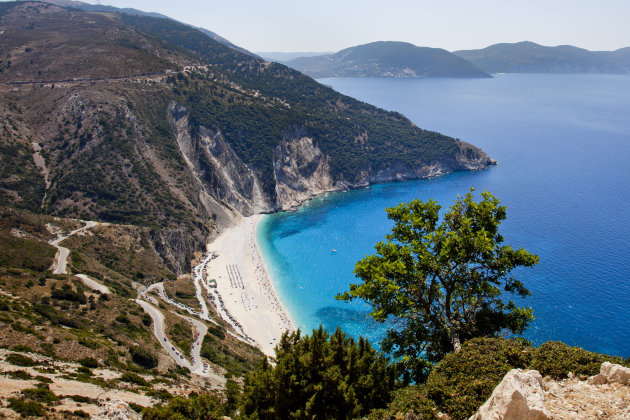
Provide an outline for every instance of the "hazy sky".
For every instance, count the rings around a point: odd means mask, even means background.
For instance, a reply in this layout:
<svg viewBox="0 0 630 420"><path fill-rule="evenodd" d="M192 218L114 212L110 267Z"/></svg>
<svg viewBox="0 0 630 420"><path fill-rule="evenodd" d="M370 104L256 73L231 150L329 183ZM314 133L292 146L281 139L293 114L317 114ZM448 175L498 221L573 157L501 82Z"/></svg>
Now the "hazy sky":
<svg viewBox="0 0 630 420"><path fill-rule="evenodd" d="M419 46L441 47L449 50L481 48L499 42L533 41L545 45L569 44L593 50L611 50L630 46L630 0L379 0L322 0L305 2L298 0L179 0L175 1L153 0L101 0L101 4L158 12L187 23L206 28L251 51L335 51L351 46L380 40L407 41Z"/></svg>

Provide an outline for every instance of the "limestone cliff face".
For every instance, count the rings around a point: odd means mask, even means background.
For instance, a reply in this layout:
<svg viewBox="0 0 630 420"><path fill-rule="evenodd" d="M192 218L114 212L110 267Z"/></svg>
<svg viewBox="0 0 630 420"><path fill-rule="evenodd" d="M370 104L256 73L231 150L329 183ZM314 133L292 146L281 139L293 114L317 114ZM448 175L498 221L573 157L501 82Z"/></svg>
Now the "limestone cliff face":
<svg viewBox="0 0 630 420"><path fill-rule="evenodd" d="M294 209L309 199L326 192L339 190L340 188L333 180L330 172L330 158L322 153L320 149L313 144L312 138L305 137L294 139L285 139L275 149L273 166L276 185L276 208L280 210Z"/></svg>
<svg viewBox="0 0 630 420"><path fill-rule="evenodd" d="M365 187L376 183L429 178L443 175L454 171L483 169L496 163L481 150L467 143L459 142L459 153L433 162L414 165L392 162L386 167L365 167L354 179L347 179L341 174L336 176L331 172L330 157L322 151L304 129L296 128L284 137L274 150L273 161L275 196L266 195L261 187L262 183L256 172L246 165L233 150L220 133L203 126L192 127L189 117L189 110L182 105L171 103L168 110L168 116L181 153L198 184L199 194L209 213L217 215L219 225L229 225L234 217L251 215L263 212L294 210L310 199L326 192L341 191Z"/></svg>
<svg viewBox="0 0 630 420"><path fill-rule="evenodd" d="M259 180L255 174L235 153L220 133L202 126L194 127L189 122L189 111L184 106L174 103L170 103L168 112L169 120L172 127L181 153L198 184L199 192L203 202L211 213L216 214L220 223L227 222L235 216L240 215L246 216L270 210L271 205L268 199L263 194Z"/></svg>
<svg viewBox="0 0 630 420"><path fill-rule="evenodd" d="M459 152L453 156L444 157L438 161L435 161L428 164L424 163L411 166L396 162L385 168L381 168L374 171L370 177L370 183L381 183L402 180L425 179L444 175L459 170L482 170L498 163L492 159L483 151L468 143L458 141Z"/></svg>

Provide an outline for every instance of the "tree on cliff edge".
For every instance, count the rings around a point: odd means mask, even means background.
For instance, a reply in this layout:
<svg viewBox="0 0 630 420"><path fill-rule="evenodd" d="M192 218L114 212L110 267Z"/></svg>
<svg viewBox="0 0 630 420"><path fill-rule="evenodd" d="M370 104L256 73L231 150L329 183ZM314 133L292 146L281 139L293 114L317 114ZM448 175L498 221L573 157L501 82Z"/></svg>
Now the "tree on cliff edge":
<svg viewBox="0 0 630 420"><path fill-rule="evenodd" d="M504 239L499 233L499 225L506 217L506 210L492 194L484 191L481 202L475 202L472 191L459 198L440 220L441 206L431 199L427 203L417 200L385 210L395 224L385 241L376 245L376 254L367 257L356 263L355 274L364 282L350 285L350 290L337 297L342 300L362 299L370 304L372 317L382 322L392 315L400 320L399 327L388 331L381 348L399 358L413 381L423 381L431 365L453 350L458 351L462 342L474 337L495 335L502 331L521 334L533 318L532 309L519 307L507 298L508 293L524 297L531 294L519 280L510 274L515 267L533 267L538 261L538 257L521 248L516 250L504 243Z"/></svg>

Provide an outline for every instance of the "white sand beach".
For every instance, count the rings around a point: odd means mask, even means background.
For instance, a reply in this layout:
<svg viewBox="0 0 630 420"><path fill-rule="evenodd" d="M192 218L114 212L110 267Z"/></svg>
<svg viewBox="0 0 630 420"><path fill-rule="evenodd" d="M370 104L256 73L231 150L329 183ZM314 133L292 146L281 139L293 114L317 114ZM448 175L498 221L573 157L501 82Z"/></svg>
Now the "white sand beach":
<svg viewBox="0 0 630 420"><path fill-rule="evenodd" d="M216 253L218 257L211 260L207 266L207 278L216 280L217 288L226 309L247 336L254 340L265 354L274 356L274 348L286 330L294 330L294 326L287 312L280 302L263 261L256 240L256 228L263 215L257 215L244 218L236 225L226 230L214 241L208 245L208 251Z"/></svg>

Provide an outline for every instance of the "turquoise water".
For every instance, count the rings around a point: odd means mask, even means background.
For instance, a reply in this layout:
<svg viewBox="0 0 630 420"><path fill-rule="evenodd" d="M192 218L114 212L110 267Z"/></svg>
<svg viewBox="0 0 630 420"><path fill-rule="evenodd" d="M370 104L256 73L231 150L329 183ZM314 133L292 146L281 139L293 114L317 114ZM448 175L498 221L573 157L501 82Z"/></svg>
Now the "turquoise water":
<svg viewBox="0 0 630 420"><path fill-rule="evenodd" d="M371 322L364 304L336 302L333 295L347 289L349 283L356 281L352 271L356 261L373 252L374 243L382 240L391 227L383 209L414 198L438 200L443 206L449 206L457 196L465 194L471 187L490 191L508 207L508 218L502 226L507 243L524 247L540 256L540 264L534 269L517 271L533 295L524 302L534 308L536 320L525 335L536 343L559 340L595 351L625 356L630 352L630 76L586 75L531 75L499 75L493 79L329 79L321 81L341 92L378 106L403 113L419 126L459 138L479 146L500 162L498 166L479 172L461 172L430 180L379 185L366 189L328 195L312 201L297 212L265 216L258 233L264 257L281 299L298 325L307 331L322 324L330 330L339 325L349 334L368 336L373 343L382 336L385 326Z"/></svg>

